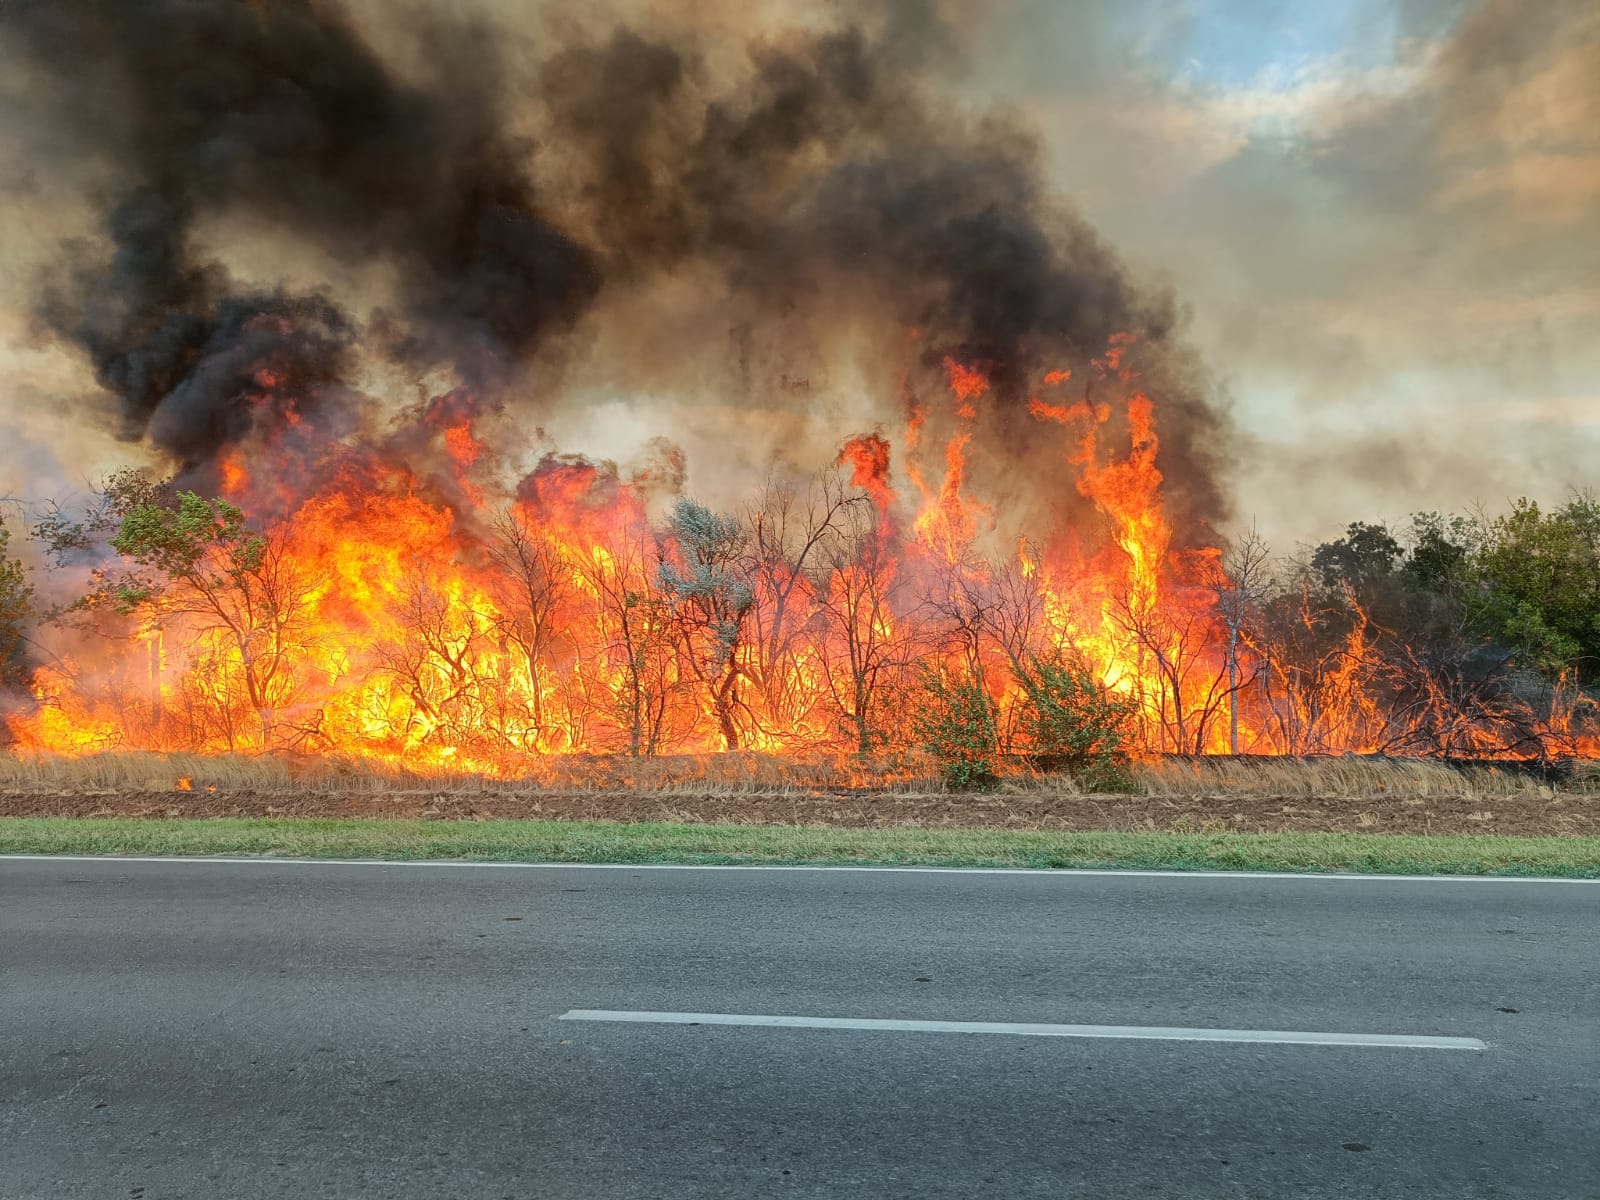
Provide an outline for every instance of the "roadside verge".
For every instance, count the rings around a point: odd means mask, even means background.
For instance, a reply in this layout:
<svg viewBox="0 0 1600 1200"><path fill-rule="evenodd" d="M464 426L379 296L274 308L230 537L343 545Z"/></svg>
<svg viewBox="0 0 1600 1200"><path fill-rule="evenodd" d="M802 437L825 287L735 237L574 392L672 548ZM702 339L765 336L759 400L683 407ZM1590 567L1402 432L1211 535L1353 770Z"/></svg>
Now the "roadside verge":
<svg viewBox="0 0 1600 1200"><path fill-rule="evenodd" d="M248 818L191 819L0 817L0 853L171 856L258 856L411 860L425 859L575 863L800 864L1335 872L1600 878L1600 837L1431 836L1331 833L1156 833L886 828L597 821Z"/></svg>

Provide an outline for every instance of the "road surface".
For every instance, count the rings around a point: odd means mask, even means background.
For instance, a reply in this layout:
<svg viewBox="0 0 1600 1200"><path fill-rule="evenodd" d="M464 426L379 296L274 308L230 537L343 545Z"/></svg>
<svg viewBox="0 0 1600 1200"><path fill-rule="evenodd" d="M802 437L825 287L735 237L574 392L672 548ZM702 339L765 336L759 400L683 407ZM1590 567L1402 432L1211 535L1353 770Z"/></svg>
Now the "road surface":
<svg viewBox="0 0 1600 1200"><path fill-rule="evenodd" d="M1085 874L454 866L0 859L0 1198L496 1197L1262 1197L1600 1197L1600 884Z"/></svg>

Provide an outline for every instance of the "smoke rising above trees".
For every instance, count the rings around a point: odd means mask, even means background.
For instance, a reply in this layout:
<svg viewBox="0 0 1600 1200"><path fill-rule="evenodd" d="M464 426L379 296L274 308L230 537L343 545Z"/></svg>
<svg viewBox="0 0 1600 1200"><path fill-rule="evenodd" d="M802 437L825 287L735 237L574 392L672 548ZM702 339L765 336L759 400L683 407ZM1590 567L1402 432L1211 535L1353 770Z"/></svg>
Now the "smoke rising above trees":
<svg viewBox="0 0 1600 1200"><path fill-rule="evenodd" d="M1138 332L1141 372L1164 406L1165 468L1174 505L1208 522L1225 513L1218 471L1221 419L1208 400L1206 378L1176 339L1180 316L1171 298L1135 287L1112 251L1042 183L1035 138L1005 114L971 115L943 81L960 70L935 7L912 0L889 0L832 29L750 28L741 44L701 44L682 30L619 19L610 31L556 35L535 17L507 27L439 8L407 11L382 54L338 3L306 0L251 5L229 0L90 0L69 5L23 0L0 11L0 43L37 71L26 112L69 159L98 163L104 183L100 238L69 244L36 295L41 326L82 353L117 404L120 435L147 441L188 480L212 482L217 455L255 430L323 409L361 409L354 348L420 377L438 371L541 419L569 404L558 379L562 343L613 297L676 277L713 278L763 342L796 340L778 351L817 370L859 321L916 331L915 371L932 374L950 353L984 367L995 390L987 434L999 459L1025 455L1027 381L1039 371L1084 362L1117 333ZM384 274L390 294L366 313L328 293L241 281L202 234L217 222L240 222L343 264L365 264ZM699 334L714 351L728 337L717 312ZM626 369L627 344L591 348ZM329 432L345 433L353 420L328 415ZM740 385L734 369L711 386Z"/></svg>
<svg viewBox="0 0 1600 1200"><path fill-rule="evenodd" d="M222 512L249 562L222 545L192 547L211 568L130 606L100 606L38 657L18 724L32 744L339 749L457 761L575 750L904 748L907 718L937 677L974 713L991 749L1075 745L1064 730L1083 713L1126 713L1145 752L1259 748L1497 749L1549 743L1553 719L1506 684L1508 663L1536 650L1560 687L1577 643L1564 597L1536 622L1537 580L1489 635L1458 588L1471 552L1442 524L1414 549L1366 525L1272 587L1230 578L1219 535L1228 420L1172 295L1132 279L1118 255L1047 180L1039 135L1011 110L986 108L961 89L963 40L931 2L884 0L831 19L782 22L731 11L703 28L622 9L494 16L438 5L375 19L327 0L88 0L74 5L18 0L0 9L0 52L30 72L20 111L35 176L91 209L93 230L62 241L29 292L40 338L89 368L102 398L80 409L155 468L94 524L49 517L38 527L64 567L104 581L173 522ZM1516 650L1470 674L1462 664L1514 627ZM634 442L615 462L571 430Z"/></svg>

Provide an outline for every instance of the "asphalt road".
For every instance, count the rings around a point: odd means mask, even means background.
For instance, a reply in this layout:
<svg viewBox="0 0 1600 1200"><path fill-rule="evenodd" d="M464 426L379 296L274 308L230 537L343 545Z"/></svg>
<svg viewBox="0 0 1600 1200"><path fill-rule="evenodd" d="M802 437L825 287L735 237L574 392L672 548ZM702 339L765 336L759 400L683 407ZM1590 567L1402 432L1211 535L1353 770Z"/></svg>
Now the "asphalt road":
<svg viewBox="0 0 1600 1200"><path fill-rule="evenodd" d="M1067 874L628 869L0 860L0 1198L495 1197L1263 1197L1600 1197L1600 884ZM578 1010L1394 1034L1482 1040L1482 1050L560 1020Z"/></svg>

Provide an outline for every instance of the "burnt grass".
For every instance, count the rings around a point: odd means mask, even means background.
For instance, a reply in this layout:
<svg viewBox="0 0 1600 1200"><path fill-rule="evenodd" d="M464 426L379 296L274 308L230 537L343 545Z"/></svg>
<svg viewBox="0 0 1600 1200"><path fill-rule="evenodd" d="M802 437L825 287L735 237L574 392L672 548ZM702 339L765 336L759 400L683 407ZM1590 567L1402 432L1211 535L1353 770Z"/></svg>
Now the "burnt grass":
<svg viewBox="0 0 1600 1200"><path fill-rule="evenodd" d="M527 819L640 822L651 821L734 824L1065 831L1190 832L1327 832L1425 835L1600 836L1600 794L1565 790L1557 783L1513 795L1397 794L1290 796L1222 791L1189 795L1064 794L1034 789L976 794L918 794L901 791L826 790L751 792L552 791L486 783L480 789L304 790L131 791L91 789L31 790L0 793L0 816L179 818L246 817L309 818L413 818L447 820Z"/></svg>

